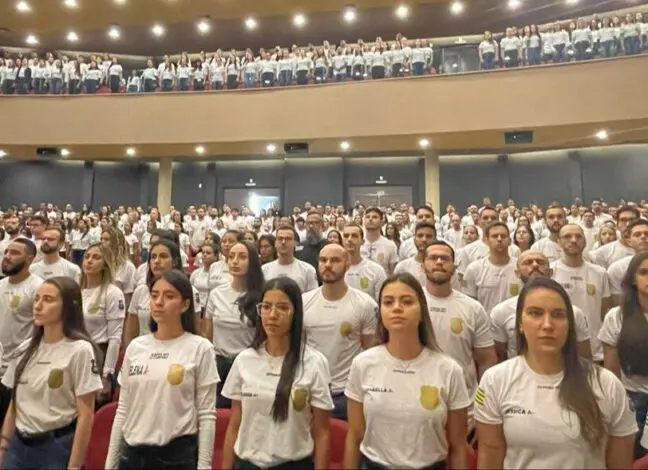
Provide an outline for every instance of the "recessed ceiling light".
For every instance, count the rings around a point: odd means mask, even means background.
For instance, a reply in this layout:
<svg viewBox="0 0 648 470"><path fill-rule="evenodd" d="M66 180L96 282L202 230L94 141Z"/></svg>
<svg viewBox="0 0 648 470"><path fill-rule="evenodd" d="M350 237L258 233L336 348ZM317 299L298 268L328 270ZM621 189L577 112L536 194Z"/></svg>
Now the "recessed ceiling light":
<svg viewBox="0 0 648 470"><path fill-rule="evenodd" d="M126 4L127 0L114 0L115 3L119 5L123 5Z"/></svg>
<svg viewBox="0 0 648 470"><path fill-rule="evenodd" d="M405 5L402 5L398 6L395 12L397 17L398 17L402 19L406 18L409 14L409 8Z"/></svg>
<svg viewBox="0 0 648 470"><path fill-rule="evenodd" d="M71 42L75 42L79 40L79 38L77 34L75 32L71 31L67 34L67 40Z"/></svg>
<svg viewBox="0 0 648 470"><path fill-rule="evenodd" d="M201 145L195 147L195 152L200 155L204 154L205 152L205 147Z"/></svg>
<svg viewBox="0 0 648 470"><path fill-rule="evenodd" d="M136 155L136 149L134 147L130 147L126 149L126 155L132 157Z"/></svg>
<svg viewBox="0 0 648 470"><path fill-rule="evenodd" d="M26 43L29 45L37 45L39 42L36 36L31 34L26 37Z"/></svg>
<svg viewBox="0 0 648 470"><path fill-rule="evenodd" d="M31 11L31 7L29 3L25 1L20 1L16 3L16 10L19 12L24 13L29 12Z"/></svg>
<svg viewBox="0 0 648 470"><path fill-rule="evenodd" d="M1 150L0 151L0 158L7 156L7 153L5 151Z"/></svg>
<svg viewBox="0 0 648 470"><path fill-rule="evenodd" d="M158 24L155 24L152 28L151 30L154 35L159 37L165 34L165 29L162 25Z"/></svg>
<svg viewBox="0 0 648 470"><path fill-rule="evenodd" d="M201 19L197 24L197 28L200 34L205 34L209 32L211 28L211 24L209 20L207 19Z"/></svg>
<svg viewBox="0 0 648 470"><path fill-rule="evenodd" d="M341 150L346 151L350 149L350 143L347 141L342 141L340 144L340 146Z"/></svg>
<svg viewBox="0 0 648 470"><path fill-rule="evenodd" d="M63 3L64 6L68 8L76 8L78 7L78 3L77 0L64 0Z"/></svg>
<svg viewBox="0 0 648 470"><path fill-rule="evenodd" d="M428 139L424 138L421 138L418 143L420 148L425 148L429 147L430 143Z"/></svg>
<svg viewBox="0 0 648 470"><path fill-rule="evenodd" d="M459 0L456 0L451 4L450 9L451 13L455 14L459 14L463 12L464 8L464 4Z"/></svg>
<svg viewBox="0 0 648 470"><path fill-rule="evenodd" d="M516 9L521 5L521 1L519 0L509 0L508 3L508 7L511 9Z"/></svg>
<svg viewBox="0 0 648 470"><path fill-rule="evenodd" d="M599 130L595 135L599 140L604 140L608 139L609 135L607 131L608 130L601 129L603 130Z"/></svg>
<svg viewBox="0 0 648 470"><path fill-rule="evenodd" d="M343 16L344 20L348 23L351 23L355 21L357 16L355 7L347 7L344 11Z"/></svg>
<svg viewBox="0 0 648 470"><path fill-rule="evenodd" d="M305 25L306 21L306 17L302 14L296 14L293 18L293 22L295 26L300 27Z"/></svg>
<svg viewBox="0 0 648 470"><path fill-rule="evenodd" d="M566 3L569 5L573 5L578 3L580 1L578 0L566 0Z"/></svg>
<svg viewBox="0 0 648 470"><path fill-rule="evenodd" d="M64 148L60 150L60 154L62 157L66 157L70 155L70 151L67 149Z"/></svg>
<svg viewBox="0 0 648 470"><path fill-rule="evenodd" d="M249 30L253 30L257 28L258 24L256 20L252 17L248 17L245 21L244 23L246 28Z"/></svg>
<svg viewBox="0 0 648 470"><path fill-rule="evenodd" d="M116 26L111 26L108 31L108 36L112 39L119 39L121 34L119 28Z"/></svg>
<svg viewBox="0 0 648 470"><path fill-rule="evenodd" d="M267 151L270 153L274 153L276 150L276 145L274 144L268 144L266 147Z"/></svg>

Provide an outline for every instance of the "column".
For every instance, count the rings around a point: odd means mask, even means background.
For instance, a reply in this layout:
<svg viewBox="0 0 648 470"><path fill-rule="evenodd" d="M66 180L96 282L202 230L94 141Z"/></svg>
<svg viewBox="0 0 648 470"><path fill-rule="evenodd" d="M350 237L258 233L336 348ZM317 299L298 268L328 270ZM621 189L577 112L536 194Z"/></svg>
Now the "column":
<svg viewBox="0 0 648 470"><path fill-rule="evenodd" d="M162 215L166 215L171 204L172 188L173 164L172 158L165 157L160 159L159 164L158 183L157 206Z"/></svg>
<svg viewBox="0 0 648 470"><path fill-rule="evenodd" d="M425 204L430 203L437 214L442 214L440 203L440 183L439 160L439 154L434 150L427 150L424 157L425 167L425 195L426 199Z"/></svg>

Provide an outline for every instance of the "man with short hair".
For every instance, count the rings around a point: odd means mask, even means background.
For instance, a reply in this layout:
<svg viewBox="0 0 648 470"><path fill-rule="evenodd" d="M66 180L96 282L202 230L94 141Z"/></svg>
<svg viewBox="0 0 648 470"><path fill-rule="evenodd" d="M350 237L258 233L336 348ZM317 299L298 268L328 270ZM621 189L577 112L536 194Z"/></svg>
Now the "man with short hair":
<svg viewBox="0 0 648 470"><path fill-rule="evenodd" d="M592 262L606 269L608 269L612 263L625 257L626 256L635 254L635 250L629 245L627 237L628 233L626 229L635 220L640 218L640 214L637 207L627 205L620 207L616 214L616 219L617 227L621 235L619 239L590 252L590 257Z"/></svg>
<svg viewBox="0 0 648 470"><path fill-rule="evenodd" d="M547 207L544 213L544 217L545 225L549 232L549 236L541 239L537 241L531 246L531 250L541 252L552 262L556 261L561 258L562 250L558 242L558 239L561 228L566 224L566 214L562 206L556 204L552 204Z"/></svg>
<svg viewBox="0 0 648 470"><path fill-rule="evenodd" d="M262 268L265 280L269 280L277 277L289 277L297 283L303 293L318 288L317 275L315 269L310 264L300 260L295 257L295 244L298 237L294 228L291 226L281 225L276 232L276 241L277 259L263 265Z"/></svg>
<svg viewBox="0 0 648 470"><path fill-rule="evenodd" d="M403 260L411 257L416 256L418 250L415 245L413 237L411 237L404 241L401 237L401 244L398 250L399 259ZM435 233L436 229L435 215L434 211L431 207L424 205L416 209L415 214L415 223L425 222L432 223L435 227Z"/></svg>
<svg viewBox="0 0 648 470"><path fill-rule="evenodd" d="M415 277L424 288L427 280L423 266L426 248L431 243L436 240L436 228L433 223L426 221L416 223L415 233L413 238L417 252L416 256L401 260L397 265L393 273L396 274L406 272Z"/></svg>
<svg viewBox="0 0 648 470"><path fill-rule="evenodd" d="M59 253L65 242L65 234L62 229L55 227L47 227L43 233L40 250L44 255L42 260L32 264L30 268L31 272L44 280L54 277L62 276L71 278L77 283L80 281L81 269L75 264L61 257Z"/></svg>
<svg viewBox="0 0 648 470"><path fill-rule="evenodd" d="M621 304L623 297L622 281L626 273L630 263L634 255L629 255L616 261L611 264L607 271L610 282L610 287L612 299L612 305L617 306ZM648 250L648 221L640 218L632 222L627 229L627 240L628 244L637 254Z"/></svg>
<svg viewBox="0 0 648 470"><path fill-rule="evenodd" d="M48 224L48 220L44 216L40 215L35 215L29 218L29 228L32 238L37 250L36 256L34 262L40 261L43 258L44 254L40 251L40 247L42 242L42 238L44 231Z"/></svg>
<svg viewBox="0 0 648 470"><path fill-rule="evenodd" d="M20 236L20 220L17 215L9 214L4 217L4 226L5 234L9 236L3 240L0 240L0 262L1 264L4 255L4 251L11 242L12 241Z"/></svg>
<svg viewBox="0 0 648 470"><path fill-rule="evenodd" d="M297 258L313 266L313 268L317 268L319 253L327 241L322 235L323 231L323 217L317 210L311 210L306 217L306 235L304 240L301 240L301 249L297 253Z"/></svg>
<svg viewBox="0 0 648 470"><path fill-rule="evenodd" d="M378 301L380 289L386 278L386 274L382 266L375 262L361 257L360 249L364 242L363 230L360 225L353 223L349 223L342 229L342 243L348 254L350 264L345 274L345 281L350 286L366 293Z"/></svg>
<svg viewBox="0 0 648 470"><path fill-rule="evenodd" d="M378 207L371 207L366 210L364 215L365 237L365 241L361 249L362 256L378 263L383 267L387 275L390 275L398 262L397 248L394 242L388 239L381 234L381 230L383 223L383 213Z"/></svg>

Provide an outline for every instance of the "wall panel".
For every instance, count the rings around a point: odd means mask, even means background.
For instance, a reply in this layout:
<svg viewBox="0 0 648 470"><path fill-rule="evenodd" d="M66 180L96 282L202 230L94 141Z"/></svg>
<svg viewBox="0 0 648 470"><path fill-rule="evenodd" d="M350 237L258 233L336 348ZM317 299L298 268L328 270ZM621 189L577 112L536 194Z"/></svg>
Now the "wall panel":
<svg viewBox="0 0 648 470"><path fill-rule="evenodd" d="M375 183L381 179L387 182L380 186L384 188L391 186L407 186L411 187L411 200L415 202L419 199L419 186L422 181L419 177L420 165L420 157L381 157L379 158L352 158L348 159L345 166L346 172L347 197L346 205L351 206L355 203L349 191L349 188L356 187L372 187L378 185Z"/></svg>
<svg viewBox="0 0 648 470"><path fill-rule="evenodd" d="M246 184L251 180L256 184L248 189L255 189L274 188L283 190L283 179L284 163L282 160L258 161L230 162L216 162L216 183L217 193L216 204L223 205L224 201L225 189L243 189L247 188Z"/></svg>
<svg viewBox="0 0 648 470"><path fill-rule="evenodd" d="M509 197L513 198L518 205L524 205L535 203L545 206L554 201L564 204L569 204L572 200L570 189L569 159L566 151L547 151L513 155L509 156L507 163L511 190Z"/></svg>
<svg viewBox="0 0 648 470"><path fill-rule="evenodd" d="M95 176L94 180L93 203L93 208L97 208L105 205L110 205L114 208L120 205L131 206L145 206L148 204L143 204L141 191L142 181L142 174L146 173L146 167L136 162L122 162L118 163L108 162L96 162L94 166Z"/></svg>
<svg viewBox="0 0 648 470"><path fill-rule="evenodd" d="M458 211L464 212L467 206L473 204L480 205L484 196L497 199L499 191L499 170L498 157L494 155L484 156L440 156L440 181L441 207L437 212L444 215L447 204L453 204Z"/></svg>
<svg viewBox="0 0 648 470"><path fill-rule="evenodd" d="M172 192L172 201L174 206L180 210L184 211L189 205L210 204L214 203L213 196L209 198L206 191L209 186L207 179L211 177L207 169L208 163L204 162L174 162L173 169Z"/></svg>
<svg viewBox="0 0 648 470"><path fill-rule="evenodd" d="M285 207L291 210L294 205L302 206L307 201L316 203L336 205L343 204L344 195L343 178L344 165L341 158L300 158L298 159L287 159L285 166Z"/></svg>

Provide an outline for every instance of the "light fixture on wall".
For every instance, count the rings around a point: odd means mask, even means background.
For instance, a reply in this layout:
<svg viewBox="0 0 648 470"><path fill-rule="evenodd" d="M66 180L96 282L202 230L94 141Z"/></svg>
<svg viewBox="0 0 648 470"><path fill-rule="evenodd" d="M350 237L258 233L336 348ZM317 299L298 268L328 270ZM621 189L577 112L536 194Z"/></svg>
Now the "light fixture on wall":
<svg viewBox="0 0 648 470"><path fill-rule="evenodd" d="M350 23L354 22L356 20L357 14L356 7L354 6L347 6L343 11L343 18L345 22Z"/></svg>
<svg viewBox="0 0 648 470"><path fill-rule="evenodd" d="M460 0L456 0L451 4L450 9L451 13L456 15L461 14L464 10L464 5Z"/></svg>
<svg viewBox="0 0 648 470"><path fill-rule="evenodd" d="M254 187L257 185L251 177L248 182L245 183L245 186L248 187Z"/></svg>
<svg viewBox="0 0 648 470"><path fill-rule="evenodd" d="M195 152L199 155L203 155L205 152L205 147L201 145L195 147Z"/></svg>
<svg viewBox="0 0 648 470"><path fill-rule="evenodd" d="M276 145L271 143L266 146L267 153L274 153L276 150Z"/></svg>
<svg viewBox="0 0 648 470"><path fill-rule="evenodd" d="M429 147L430 143L429 139L423 138L419 140L418 144L420 148L425 149Z"/></svg>
<svg viewBox="0 0 648 470"><path fill-rule="evenodd" d="M298 27L302 27L306 24L307 20L305 15L300 13L297 14L293 16L293 24Z"/></svg>
<svg viewBox="0 0 648 470"><path fill-rule="evenodd" d="M404 5L401 5L396 8L395 13L398 18L403 19L407 18L409 14L409 10L408 6Z"/></svg>
<svg viewBox="0 0 648 470"><path fill-rule="evenodd" d="M65 7L73 9L78 7L78 3L77 0L64 0L63 3L63 4Z"/></svg>
<svg viewBox="0 0 648 470"><path fill-rule="evenodd" d="M200 34L206 34L210 31L211 27L211 18L207 17L203 17L198 21L196 25L197 29Z"/></svg>
<svg viewBox="0 0 648 470"><path fill-rule="evenodd" d="M596 138L600 140L607 140L609 137L608 131L604 129L600 129L595 135Z"/></svg>
<svg viewBox="0 0 648 470"><path fill-rule="evenodd" d="M379 179L375 181L375 183L380 185L383 184L387 184L387 180L384 179L383 176L379 176Z"/></svg>
<svg viewBox="0 0 648 470"><path fill-rule="evenodd" d="M31 7L29 3L26 1L20 1L16 3L16 10L21 13L27 13L31 11Z"/></svg>
<svg viewBox="0 0 648 470"><path fill-rule="evenodd" d="M347 141L342 141L340 144L340 149L343 151L348 151L350 148L350 143Z"/></svg>
<svg viewBox="0 0 648 470"><path fill-rule="evenodd" d="M0 151L0 158L2 158L8 155L7 154L5 151L1 150Z"/></svg>
<svg viewBox="0 0 648 470"><path fill-rule="evenodd" d="M245 24L246 29L251 30L253 30L257 28L258 24L256 20L252 17L249 17L245 19L244 26Z"/></svg>
<svg viewBox="0 0 648 470"><path fill-rule="evenodd" d="M136 150L134 147L130 147L126 149L126 155L130 157L134 157L136 154Z"/></svg>
<svg viewBox="0 0 648 470"><path fill-rule="evenodd" d="M61 157L65 157L64 158L70 155L70 151L67 149L64 148L60 150L60 153Z"/></svg>
<svg viewBox="0 0 648 470"><path fill-rule="evenodd" d="M115 40L120 38L121 33L119 27L116 25L111 25L108 31L108 35L111 39Z"/></svg>

